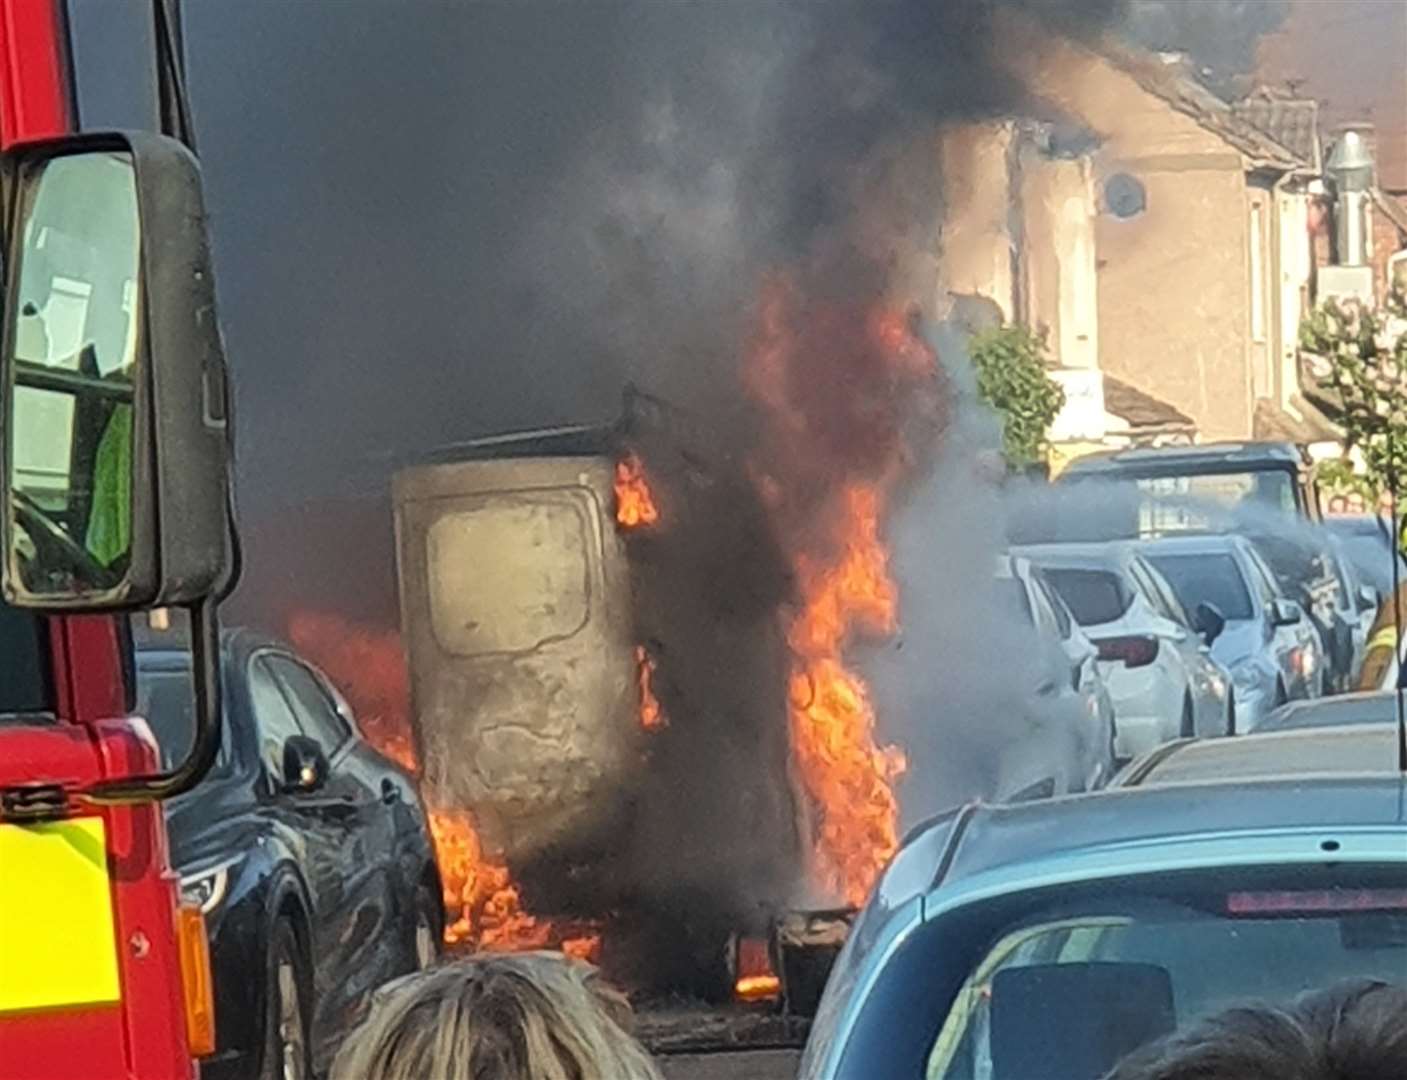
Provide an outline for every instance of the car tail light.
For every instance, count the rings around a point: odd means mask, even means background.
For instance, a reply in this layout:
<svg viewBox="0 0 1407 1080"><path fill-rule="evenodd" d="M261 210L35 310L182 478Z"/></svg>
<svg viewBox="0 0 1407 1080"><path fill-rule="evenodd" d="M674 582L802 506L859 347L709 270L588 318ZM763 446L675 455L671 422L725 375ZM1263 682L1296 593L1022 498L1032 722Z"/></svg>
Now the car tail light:
<svg viewBox="0 0 1407 1080"><path fill-rule="evenodd" d="M1154 662L1158 653L1158 641L1154 637L1138 635L1103 639L1096 642L1099 660L1108 661L1120 661L1130 668L1146 666Z"/></svg>
<svg viewBox="0 0 1407 1080"><path fill-rule="evenodd" d="M205 918L198 907L182 904L177 909L179 953L189 1051L193 1057L203 1057L214 1053L216 1046L212 975Z"/></svg>
<svg viewBox="0 0 1407 1080"><path fill-rule="evenodd" d="M1407 889L1331 889L1327 890L1250 892L1233 892L1227 896L1227 912L1233 915L1343 913L1407 910Z"/></svg>

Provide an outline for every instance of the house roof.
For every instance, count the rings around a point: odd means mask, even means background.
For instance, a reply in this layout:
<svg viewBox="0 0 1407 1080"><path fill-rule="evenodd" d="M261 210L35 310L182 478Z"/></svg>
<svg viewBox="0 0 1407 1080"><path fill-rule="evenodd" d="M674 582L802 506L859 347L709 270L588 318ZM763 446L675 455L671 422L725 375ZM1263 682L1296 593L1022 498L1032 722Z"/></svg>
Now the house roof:
<svg viewBox="0 0 1407 1080"><path fill-rule="evenodd" d="M1231 106L1194 78L1180 62L1118 40L1106 35L1096 46L1098 53L1134 79L1144 90L1164 101L1222 139L1249 159L1252 165L1270 167L1287 171L1311 170L1316 164L1313 158L1303 158L1234 110Z"/></svg>
<svg viewBox="0 0 1407 1080"><path fill-rule="evenodd" d="M1291 402L1302 416L1302 421L1264 397L1256 400L1252 421L1253 438L1260 440L1276 440L1305 444L1341 441L1342 434L1317 406L1300 395L1292 395Z"/></svg>
<svg viewBox="0 0 1407 1080"><path fill-rule="evenodd" d="M1380 188L1374 187L1371 193L1374 204L1395 227L1402 236L1407 239L1407 206L1400 197L1385 192Z"/></svg>
<svg viewBox="0 0 1407 1080"><path fill-rule="evenodd" d="M1316 99L1297 97L1262 85L1246 97L1230 106L1233 113L1293 153L1301 161L1306 163L1317 173L1322 170L1322 155L1318 121L1319 105Z"/></svg>
<svg viewBox="0 0 1407 1080"><path fill-rule="evenodd" d="M1103 377L1105 411L1126 420L1133 429L1195 429L1195 421L1173 406L1129 384L1106 373Z"/></svg>

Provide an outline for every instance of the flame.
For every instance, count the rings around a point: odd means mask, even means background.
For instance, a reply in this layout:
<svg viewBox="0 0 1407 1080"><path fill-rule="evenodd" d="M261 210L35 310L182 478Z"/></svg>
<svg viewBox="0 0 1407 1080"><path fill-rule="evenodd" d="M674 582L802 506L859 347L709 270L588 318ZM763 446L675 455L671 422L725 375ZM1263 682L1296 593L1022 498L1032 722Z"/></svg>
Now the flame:
<svg viewBox="0 0 1407 1080"><path fill-rule="evenodd" d="M616 499L616 520L619 525L626 528L654 525L658 522L660 515L644 471L644 467L638 456L632 453L620 460L616 465L614 487Z"/></svg>
<svg viewBox="0 0 1407 1080"><path fill-rule="evenodd" d="M887 557L878 529L879 498L872 488L850 488L843 499L844 527L848 539L844 552L835 563L821 563L804 556L798 558L798 576L804 601L789 627L788 641L793 657L789 696L792 745L802 782L818 814L814 868L823 887L855 906L862 904L882 868L897 848L898 805L891 786L904 769L903 755L895 748L877 746L874 711L865 682L842 662L843 647L855 630L886 636L897 630L897 592L887 570Z"/></svg>
<svg viewBox="0 0 1407 1080"><path fill-rule="evenodd" d="M446 916L445 943L501 951L558 947L588 959L599 952L600 941L594 927L584 924L565 924L532 916L526 911L507 867L485 854L471 813L465 808L430 807L428 816L443 888ZM290 618L289 637L295 647L320 667L347 698L357 715L359 728L372 746L413 772L417 768L410 720L408 671L397 633L370 629L331 615L301 612Z"/></svg>
<svg viewBox="0 0 1407 1080"><path fill-rule="evenodd" d="M652 687L653 677L657 666L656 662L644 646L636 646L635 650L639 673L640 705L640 719L642 727L648 731L655 731L667 725L667 720Z"/></svg>
<svg viewBox="0 0 1407 1080"><path fill-rule="evenodd" d="M860 906L898 845L898 807L892 786L906 764L900 750L878 743L875 712L865 680L845 663L845 648L856 636L887 637L898 630L898 596L881 531L890 491L910 464L916 419L941 420L933 352L912 333L908 318L890 309L808 304L788 279L767 281L758 311L758 325L743 376L750 394L769 417L763 437L749 467L782 542L792 554L798 596L787 623L787 640L792 657L789 679L789 731L798 775L815 814L811 868L818 885L848 904Z"/></svg>
<svg viewBox="0 0 1407 1080"><path fill-rule="evenodd" d="M766 940L756 938L740 938L737 943L736 976L734 996L739 1001L760 1001L778 997L781 992L781 980L772 967Z"/></svg>

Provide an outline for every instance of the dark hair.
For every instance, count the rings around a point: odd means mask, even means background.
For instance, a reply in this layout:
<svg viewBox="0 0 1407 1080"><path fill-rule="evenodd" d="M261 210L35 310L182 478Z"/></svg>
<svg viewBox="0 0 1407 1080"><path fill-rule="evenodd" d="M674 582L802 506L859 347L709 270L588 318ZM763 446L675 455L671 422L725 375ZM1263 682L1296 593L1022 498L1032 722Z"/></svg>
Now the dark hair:
<svg viewBox="0 0 1407 1080"><path fill-rule="evenodd" d="M1407 1075L1407 987L1359 978L1304 995L1288 1006L1238 1006L1208 1018L1124 1059L1105 1080L1403 1080Z"/></svg>

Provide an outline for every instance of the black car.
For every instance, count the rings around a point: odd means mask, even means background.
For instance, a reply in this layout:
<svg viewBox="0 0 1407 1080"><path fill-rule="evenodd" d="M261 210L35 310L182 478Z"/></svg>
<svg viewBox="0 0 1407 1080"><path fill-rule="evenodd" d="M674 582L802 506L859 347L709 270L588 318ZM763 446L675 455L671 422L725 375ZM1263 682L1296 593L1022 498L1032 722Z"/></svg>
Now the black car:
<svg viewBox="0 0 1407 1080"><path fill-rule="evenodd" d="M167 817L172 863L180 875L183 900L201 905L209 930L216 1003L217 1053L202 1063L203 1078L300 1079L325 1072L339 1035L355 1020L370 991L387 979L429 964L438 952L443 920L441 889L427 818L412 778L363 740L344 701L322 674L286 647L246 631L230 631L222 639L225 716L224 737L217 764L195 790L169 804ZM168 763L184 757L193 729L189 651L149 640L137 652L139 712L149 720Z"/></svg>

